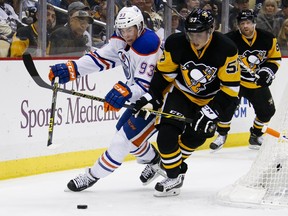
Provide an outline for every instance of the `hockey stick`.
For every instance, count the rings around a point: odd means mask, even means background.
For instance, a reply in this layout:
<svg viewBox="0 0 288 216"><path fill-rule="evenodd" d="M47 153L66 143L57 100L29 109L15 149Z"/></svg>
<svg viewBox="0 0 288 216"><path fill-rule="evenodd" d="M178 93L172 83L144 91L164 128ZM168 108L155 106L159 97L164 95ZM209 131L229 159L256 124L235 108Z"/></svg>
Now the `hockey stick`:
<svg viewBox="0 0 288 216"><path fill-rule="evenodd" d="M54 127L55 112L56 106L57 94L59 82L59 78L57 77L56 77L54 82L52 98L51 110L49 124L48 134L48 138L47 147L50 147L52 144L53 133Z"/></svg>
<svg viewBox="0 0 288 216"><path fill-rule="evenodd" d="M286 135L281 135L281 133L269 127L265 126L262 128L262 132L265 133L266 133L272 136L277 138L281 138L285 140L288 140L288 137L284 136Z"/></svg>
<svg viewBox="0 0 288 216"><path fill-rule="evenodd" d="M246 65L245 64L240 57L238 57L238 61L240 65L241 66L247 70L250 74L252 76L256 78L257 79L261 78L260 77L259 75L254 72L256 71L254 71ZM254 65L256 64L254 63L258 60L257 58L253 64Z"/></svg>
<svg viewBox="0 0 288 216"><path fill-rule="evenodd" d="M23 61L26 68L32 78L35 82L35 83L41 87L48 89L53 90L53 86L50 85L43 80L40 76L35 66L32 58L30 54L28 53L24 53L23 56ZM172 119L185 122L188 123L192 123L193 121L192 119L181 116L176 115L162 112L150 109L144 109L144 110L149 112L154 115ZM105 102L105 99L95 96L82 93L74 91L75 90L69 90L58 87L56 91L76 96L101 102ZM132 109L133 107L132 105L128 104L124 104L124 108Z"/></svg>

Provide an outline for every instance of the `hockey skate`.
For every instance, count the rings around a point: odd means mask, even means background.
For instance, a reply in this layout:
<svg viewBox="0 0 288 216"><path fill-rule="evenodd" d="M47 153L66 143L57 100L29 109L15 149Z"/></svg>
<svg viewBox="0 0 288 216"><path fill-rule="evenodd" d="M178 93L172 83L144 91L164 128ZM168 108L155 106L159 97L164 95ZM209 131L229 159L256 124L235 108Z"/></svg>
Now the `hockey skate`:
<svg viewBox="0 0 288 216"><path fill-rule="evenodd" d="M90 168L88 168L85 170L85 174L82 174L71 180L69 182L67 185L67 186L71 191L78 192L86 189L94 185L99 179L92 176L90 172Z"/></svg>
<svg viewBox="0 0 288 216"><path fill-rule="evenodd" d="M176 177L178 178L166 178L160 182L157 183L155 187L155 189L154 196L159 197L175 196L180 194L180 188L182 187L184 179L185 174L180 174Z"/></svg>
<svg viewBox="0 0 288 216"><path fill-rule="evenodd" d="M140 179L144 186L149 184L150 183L160 175L166 178L167 176L165 171L162 167L161 164L161 160L159 154L157 153L156 157L150 162L152 163L147 164L143 171L142 172L140 176Z"/></svg>
<svg viewBox="0 0 288 216"><path fill-rule="evenodd" d="M249 148L255 150L259 150L263 142L263 136L257 136L256 134L252 133L250 135L249 142L250 146L249 144Z"/></svg>
<svg viewBox="0 0 288 216"><path fill-rule="evenodd" d="M213 152L220 150L223 146L226 141L227 137L227 135L221 135L219 134L215 140L210 144L210 148L212 151Z"/></svg>
<svg viewBox="0 0 288 216"><path fill-rule="evenodd" d="M180 189L183 185L185 174L187 171L187 164L183 162L181 166L181 173L175 178L170 178L168 177L163 180L155 185L155 189L154 196L157 197L162 197L175 196L180 194Z"/></svg>

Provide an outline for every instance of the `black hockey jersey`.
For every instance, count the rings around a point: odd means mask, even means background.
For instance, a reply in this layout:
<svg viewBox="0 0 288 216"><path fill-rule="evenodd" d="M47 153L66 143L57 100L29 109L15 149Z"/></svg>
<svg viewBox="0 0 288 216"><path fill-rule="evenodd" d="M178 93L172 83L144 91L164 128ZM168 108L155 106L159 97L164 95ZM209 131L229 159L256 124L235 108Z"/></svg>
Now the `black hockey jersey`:
<svg viewBox="0 0 288 216"><path fill-rule="evenodd" d="M155 76L158 72L163 76L166 81L166 84L171 83L193 102L200 106L208 104L220 90L226 96L236 98L238 95L240 83L240 76L239 65L237 61L238 55L236 45L228 38L224 35L218 32L214 32L200 54L194 47L191 46L184 33L178 33L170 35L165 42L165 49L162 58L158 61ZM159 90L161 87L153 85L153 80L152 78L151 89L155 88ZM161 83L165 85L165 81Z"/></svg>
<svg viewBox="0 0 288 216"><path fill-rule="evenodd" d="M281 59L281 54L279 46L276 39L272 33L257 28L253 37L249 42L239 31L233 31L226 34L229 38L233 40L238 47L239 61L242 62L241 69L241 85L247 88L259 88L262 87L255 84L255 77L254 73L258 70L263 67L267 67L271 69L275 74L279 68Z"/></svg>

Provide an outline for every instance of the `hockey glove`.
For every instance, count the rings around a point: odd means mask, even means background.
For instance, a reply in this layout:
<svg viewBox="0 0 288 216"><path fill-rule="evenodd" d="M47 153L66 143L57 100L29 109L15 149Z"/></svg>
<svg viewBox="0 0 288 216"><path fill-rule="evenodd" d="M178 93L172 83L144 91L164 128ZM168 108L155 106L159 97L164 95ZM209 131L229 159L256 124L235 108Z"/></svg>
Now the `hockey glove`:
<svg viewBox="0 0 288 216"><path fill-rule="evenodd" d="M119 82L115 84L105 97L104 108L104 112L111 111L118 111L122 108L126 101L127 101L131 98L132 94L130 89L127 85L120 81Z"/></svg>
<svg viewBox="0 0 288 216"><path fill-rule="evenodd" d="M208 138L213 137L216 130L216 121L218 117L218 116L208 105L204 105L206 106L202 107L198 114L197 113L196 117L191 125L192 128L199 134L200 134L206 138Z"/></svg>
<svg viewBox="0 0 288 216"><path fill-rule="evenodd" d="M274 73L270 68L264 67L262 68L255 73L260 77L257 79L256 80L256 84L261 86L266 87L271 85L273 80L275 77Z"/></svg>
<svg viewBox="0 0 288 216"><path fill-rule="evenodd" d="M72 61L68 61L66 64L64 63L57 64L52 66L50 66L49 79L53 83L55 77L59 77L59 82L60 84L64 84L70 81L72 81L76 79L79 75L76 64Z"/></svg>
<svg viewBox="0 0 288 216"><path fill-rule="evenodd" d="M160 100L153 98L151 94L147 93L145 93L142 97L137 100L134 104L131 104L134 106L132 110L132 112L136 117L139 116L144 117L142 118L147 119L150 114L149 110L157 110L162 106L163 102Z"/></svg>

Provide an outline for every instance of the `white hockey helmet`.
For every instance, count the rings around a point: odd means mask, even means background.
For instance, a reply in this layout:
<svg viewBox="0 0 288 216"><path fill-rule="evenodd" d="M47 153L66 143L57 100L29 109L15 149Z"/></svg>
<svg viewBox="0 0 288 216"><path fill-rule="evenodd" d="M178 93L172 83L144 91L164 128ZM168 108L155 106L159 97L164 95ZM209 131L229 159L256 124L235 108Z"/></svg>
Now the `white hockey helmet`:
<svg viewBox="0 0 288 216"><path fill-rule="evenodd" d="M115 26L117 34L119 35L119 33L118 29L127 28L133 26L137 25L136 26L138 30L138 35L139 37L144 28L144 19L141 11L138 7L134 6L130 6L132 7L123 7L119 12L116 18L115 22Z"/></svg>

